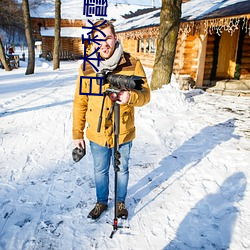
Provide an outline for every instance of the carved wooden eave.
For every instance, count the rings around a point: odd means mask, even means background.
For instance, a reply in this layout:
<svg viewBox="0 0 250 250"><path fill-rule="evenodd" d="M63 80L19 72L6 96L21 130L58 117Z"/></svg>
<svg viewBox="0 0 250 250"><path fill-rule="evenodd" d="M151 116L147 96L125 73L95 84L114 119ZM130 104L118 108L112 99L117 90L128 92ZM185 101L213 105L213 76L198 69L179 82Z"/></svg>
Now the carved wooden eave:
<svg viewBox="0 0 250 250"><path fill-rule="evenodd" d="M250 15L239 15L241 16L237 16L220 18L209 19L205 20L188 22L181 22L180 26L179 33L187 35L187 34L191 33L195 34L196 33L200 34L201 33L205 35L211 34L214 32L219 35L221 35L223 31L229 32L232 36L235 31L239 29L240 20L243 20L241 29L246 31L244 32L250 36Z"/></svg>
<svg viewBox="0 0 250 250"><path fill-rule="evenodd" d="M135 40L143 38L157 38L159 35L159 26L154 26L152 27L148 27L134 30L124 31L126 32L121 32L117 33L118 38L124 39L128 39Z"/></svg>
<svg viewBox="0 0 250 250"><path fill-rule="evenodd" d="M209 19L197 21L181 22L179 30L179 34L183 34L185 35L198 33L199 34L205 34L203 35L211 34L215 31L219 36L224 31L228 32L232 35L235 31L235 30L239 29L240 20L244 20L241 28L250 36L250 15L248 14L246 15L242 15L238 16L228 17ZM152 27L148 27L137 29L125 31L118 32L117 34L119 39L128 39L135 40L143 38L158 38L159 34L159 26L154 26Z"/></svg>

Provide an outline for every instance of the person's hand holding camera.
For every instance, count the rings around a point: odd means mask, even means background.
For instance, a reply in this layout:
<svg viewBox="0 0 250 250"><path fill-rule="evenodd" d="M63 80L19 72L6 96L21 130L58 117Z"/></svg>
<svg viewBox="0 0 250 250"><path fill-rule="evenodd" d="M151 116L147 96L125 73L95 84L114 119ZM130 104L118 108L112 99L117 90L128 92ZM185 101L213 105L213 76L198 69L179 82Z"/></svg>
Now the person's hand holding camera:
<svg viewBox="0 0 250 250"><path fill-rule="evenodd" d="M76 147L72 152L72 156L74 161L77 162L81 160L84 156L86 154L85 143L83 139L77 139L73 141L75 142L74 143Z"/></svg>
<svg viewBox="0 0 250 250"><path fill-rule="evenodd" d="M126 91L120 91L118 94L116 103L121 105L123 104L127 104L129 100L130 96L130 91L124 90Z"/></svg>
<svg viewBox="0 0 250 250"><path fill-rule="evenodd" d="M85 148L85 143L83 139L77 139L75 140L74 141L74 145L77 147Z"/></svg>

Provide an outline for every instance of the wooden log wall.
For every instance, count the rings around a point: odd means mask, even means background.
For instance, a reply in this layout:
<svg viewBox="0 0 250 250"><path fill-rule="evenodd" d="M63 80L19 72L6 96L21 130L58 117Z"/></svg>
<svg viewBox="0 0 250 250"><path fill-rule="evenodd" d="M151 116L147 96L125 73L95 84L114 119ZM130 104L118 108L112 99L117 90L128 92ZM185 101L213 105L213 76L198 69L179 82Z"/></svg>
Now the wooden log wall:
<svg viewBox="0 0 250 250"><path fill-rule="evenodd" d="M80 39L74 38L73 41L73 49L72 51L75 57L78 58L83 56L84 54L84 47L85 45L88 49L88 44L86 40L84 43L85 44L82 44L82 40ZM87 49L87 53L88 55L88 51Z"/></svg>
<svg viewBox="0 0 250 250"><path fill-rule="evenodd" d="M47 28L50 27L54 27L55 23L55 22L54 18L31 18L31 20L33 28L37 29L37 26L39 29L39 25L41 27ZM61 27L79 27L86 26L86 20L74 20L62 19L61 22Z"/></svg>
<svg viewBox="0 0 250 250"><path fill-rule="evenodd" d="M71 38L61 38L60 51L68 51L73 52L73 39Z"/></svg>
<svg viewBox="0 0 250 250"><path fill-rule="evenodd" d="M136 58L138 58L145 67L147 67L152 68L154 64L155 54L156 53L145 52L147 51L142 52L138 52L138 50L139 42L143 41L144 43L144 38L142 39L120 39L121 42L123 46L124 51L128 52L129 53Z"/></svg>
<svg viewBox="0 0 250 250"><path fill-rule="evenodd" d="M193 35L189 35L191 36L187 36L185 43L184 57L184 61L183 68L180 73L181 74L186 74L190 75L191 78L194 79L196 78L197 66L197 61L199 50L198 42L197 39L198 39L197 36Z"/></svg>
<svg viewBox="0 0 250 250"><path fill-rule="evenodd" d="M155 56L155 54L146 53L144 54L137 53L133 56L139 59L144 66L149 68L153 68L154 64Z"/></svg>
<svg viewBox="0 0 250 250"><path fill-rule="evenodd" d="M87 43L87 41L85 45L82 44L82 40L77 38L61 38L60 52L61 51L68 51L73 54L76 58L76 59L83 56L84 52L84 46L88 46ZM42 40L42 57L45 58L49 52L53 52L54 37L43 37Z"/></svg>
<svg viewBox="0 0 250 250"><path fill-rule="evenodd" d="M126 40L123 39L119 41L122 43L124 51L128 52L129 53L134 54L136 53L137 41L138 40L134 40L130 39Z"/></svg>
<svg viewBox="0 0 250 250"><path fill-rule="evenodd" d="M48 53L53 51L53 47L54 39L53 37L42 37L42 57L45 58L46 58L46 57Z"/></svg>
<svg viewBox="0 0 250 250"><path fill-rule="evenodd" d="M245 35L242 48L242 56L240 68L240 79L250 79L250 37L249 35Z"/></svg>
<svg viewBox="0 0 250 250"><path fill-rule="evenodd" d="M177 44L175 60L174 59L173 73L180 75L188 74L194 79L196 78L197 68L197 59L199 50L198 45L198 40L197 42L198 37L194 35L183 36L181 33L178 37ZM145 67L152 68L154 65L156 47L154 53L149 52L144 49L143 51L139 49L141 43L143 43L145 48L145 44L147 43L146 39L151 39L155 38L144 36L146 37L131 39L126 39L126 37L120 36L120 40L123 45L124 50L130 53L135 57L139 59ZM157 44L157 39L155 39L155 48Z"/></svg>
<svg viewBox="0 0 250 250"><path fill-rule="evenodd" d="M179 35L177 41L175 57L173 68L173 73L177 75L179 75L179 71L183 68L184 59L183 57L183 53L185 45L185 36L183 35Z"/></svg>
<svg viewBox="0 0 250 250"><path fill-rule="evenodd" d="M178 37L176 51L174 65L173 69L173 73L177 75L177 76L184 75L189 75L192 79L196 79L197 69L197 60L199 51L198 40L197 42L198 37L194 35L186 35L188 36L179 35Z"/></svg>

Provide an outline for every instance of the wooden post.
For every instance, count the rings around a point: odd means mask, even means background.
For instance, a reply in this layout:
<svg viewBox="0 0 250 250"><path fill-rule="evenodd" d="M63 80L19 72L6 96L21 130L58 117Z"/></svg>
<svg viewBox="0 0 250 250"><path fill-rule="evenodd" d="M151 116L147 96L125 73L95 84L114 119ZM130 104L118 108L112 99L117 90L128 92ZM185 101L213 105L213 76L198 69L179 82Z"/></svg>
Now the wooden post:
<svg viewBox="0 0 250 250"><path fill-rule="evenodd" d="M147 41L145 37L143 40L144 48L144 54L146 54Z"/></svg>
<svg viewBox="0 0 250 250"><path fill-rule="evenodd" d="M139 53L141 53L142 43L142 39L139 39Z"/></svg>
<svg viewBox="0 0 250 250"><path fill-rule="evenodd" d="M203 85L204 72L205 64L206 55L207 41L207 35L205 36L204 34L200 34L199 39L199 47L198 62L196 76L195 82L197 87L202 87Z"/></svg>

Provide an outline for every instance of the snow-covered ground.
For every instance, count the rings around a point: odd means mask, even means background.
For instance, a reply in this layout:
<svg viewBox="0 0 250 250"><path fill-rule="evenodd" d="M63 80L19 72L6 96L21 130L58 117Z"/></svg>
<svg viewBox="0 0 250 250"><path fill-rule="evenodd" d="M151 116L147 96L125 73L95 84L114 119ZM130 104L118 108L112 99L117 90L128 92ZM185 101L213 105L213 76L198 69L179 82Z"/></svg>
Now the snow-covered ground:
<svg viewBox="0 0 250 250"><path fill-rule="evenodd" d="M73 163L71 155L73 145L71 137L72 105L76 79L80 62L61 62L61 69L53 72L51 63L37 57L35 74L25 76L25 63L21 61L21 67L8 72L0 69L0 249L7 250L30 249L84 250L95 249L157 250L194 249L250 249L250 193L249 189L250 177L250 99L208 94L198 90L182 92L177 89L174 81L160 90L152 92L151 102L147 105L137 109L136 115L137 137L134 141L130 164L130 178L127 202L129 212L128 227L119 229L113 239L109 238L112 228L114 214L113 207L113 173L111 169L110 198L109 209L98 222L91 223L85 218L95 202L95 193L91 153L87 144L87 155L78 163ZM149 79L152 70L146 69Z"/></svg>

